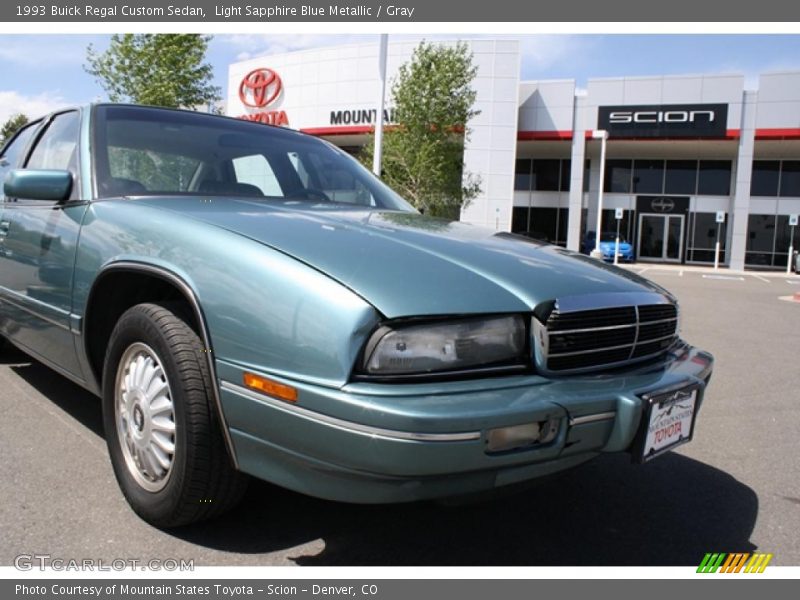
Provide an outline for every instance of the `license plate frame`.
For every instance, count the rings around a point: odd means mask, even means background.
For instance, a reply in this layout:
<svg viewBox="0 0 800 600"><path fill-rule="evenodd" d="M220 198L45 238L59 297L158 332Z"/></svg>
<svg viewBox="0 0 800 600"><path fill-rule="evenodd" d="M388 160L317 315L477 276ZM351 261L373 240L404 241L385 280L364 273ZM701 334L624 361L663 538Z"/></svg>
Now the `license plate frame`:
<svg viewBox="0 0 800 600"><path fill-rule="evenodd" d="M681 385L648 393L642 396L643 406L642 417L639 430L633 446L633 461L642 464L691 441L694 435L696 419L702 396L703 387L698 384ZM671 440L666 443L658 444L653 429L654 425L662 428L655 431L665 431L670 425L662 425L672 417L671 412L676 409L686 411L688 406L692 412L689 417L677 418L671 422L681 424L677 439ZM683 435L683 424L689 422L689 434ZM681 416L679 411L676 416Z"/></svg>

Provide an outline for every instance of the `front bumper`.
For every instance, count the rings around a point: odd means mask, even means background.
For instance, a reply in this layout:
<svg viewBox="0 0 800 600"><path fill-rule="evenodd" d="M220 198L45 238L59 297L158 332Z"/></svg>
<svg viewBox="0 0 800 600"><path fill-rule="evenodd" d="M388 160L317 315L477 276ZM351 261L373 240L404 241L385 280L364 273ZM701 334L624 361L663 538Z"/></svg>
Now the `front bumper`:
<svg viewBox="0 0 800 600"><path fill-rule="evenodd" d="M241 471L309 495L342 501L365 503L400 502L478 492L542 476L578 465L603 452L627 451L639 428L643 407L641 395L685 384L698 384L703 391L713 368L712 356L682 343L659 363L600 375L547 379L536 375L425 384L379 384L355 383L338 390L283 380L300 391L295 405L242 388L242 367L218 360L223 407ZM559 432L551 442L498 454L487 450L487 432L493 428L557 419Z"/></svg>
<svg viewBox="0 0 800 600"><path fill-rule="evenodd" d="M619 260L627 262L633 262L634 258L633 254L630 252L620 252L618 255ZM603 259L606 261L613 261L614 257L614 252L613 251L603 252Z"/></svg>

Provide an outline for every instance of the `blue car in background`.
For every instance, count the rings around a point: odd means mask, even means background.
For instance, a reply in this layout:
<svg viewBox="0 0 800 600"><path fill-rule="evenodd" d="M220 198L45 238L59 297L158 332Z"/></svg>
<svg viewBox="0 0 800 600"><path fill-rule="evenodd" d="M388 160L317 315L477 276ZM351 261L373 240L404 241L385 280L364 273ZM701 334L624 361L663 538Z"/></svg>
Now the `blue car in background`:
<svg viewBox="0 0 800 600"><path fill-rule="evenodd" d="M603 253L603 259L606 261L613 261L616 241L616 232L601 232L600 248ZM625 239L624 236L620 236L619 249L619 261L632 262L634 261L633 245ZM590 254L595 247L595 231L589 231L584 239L582 250L583 254Z"/></svg>

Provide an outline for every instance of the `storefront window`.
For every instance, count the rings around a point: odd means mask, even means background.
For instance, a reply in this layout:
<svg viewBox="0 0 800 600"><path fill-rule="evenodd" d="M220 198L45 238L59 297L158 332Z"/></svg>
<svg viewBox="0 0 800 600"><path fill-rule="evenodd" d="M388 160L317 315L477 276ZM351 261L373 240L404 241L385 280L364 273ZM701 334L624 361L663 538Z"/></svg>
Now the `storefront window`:
<svg viewBox="0 0 800 600"><path fill-rule="evenodd" d="M531 188L531 177L532 161L529 159L517 159L515 165L515 178L514 189L518 191L529 191Z"/></svg>
<svg viewBox="0 0 800 600"><path fill-rule="evenodd" d="M782 266L786 264L788 257L788 253L791 239L792 229L789 224L789 215L777 215L775 250L775 266ZM796 244L792 245L797 248Z"/></svg>
<svg viewBox="0 0 800 600"><path fill-rule="evenodd" d="M691 195L696 193L696 186L698 162L694 160L666 160L665 187L664 193L669 194L682 194Z"/></svg>
<svg viewBox="0 0 800 600"><path fill-rule="evenodd" d="M528 221L530 208L524 207L514 207L512 214L512 225L511 229L512 233L523 233L528 230Z"/></svg>
<svg viewBox="0 0 800 600"><path fill-rule="evenodd" d="M535 159L533 162L533 172L532 189L536 191L558 191L560 182L560 165L561 161L557 159Z"/></svg>
<svg viewBox="0 0 800 600"><path fill-rule="evenodd" d="M784 197L800 197L800 161L783 161L782 166L780 184L780 195Z"/></svg>
<svg viewBox="0 0 800 600"><path fill-rule="evenodd" d="M571 159L565 159L561 161L561 178L560 187L561 191L570 191L571 166Z"/></svg>
<svg viewBox="0 0 800 600"><path fill-rule="evenodd" d="M619 222L619 229L621 240L630 242L632 241L633 211L627 210L623 210L623 217ZM602 219L602 233L616 233L617 229L616 209L604 209Z"/></svg>
<svg viewBox="0 0 800 600"><path fill-rule="evenodd" d="M522 235L566 247L566 242L568 222L568 209L564 208L534 207L515 207L513 211L512 224L512 232Z"/></svg>
<svg viewBox="0 0 800 600"><path fill-rule="evenodd" d="M567 236L568 228L569 210L565 208L560 208L558 211L558 222L556 243L561 246L566 247Z"/></svg>
<svg viewBox="0 0 800 600"><path fill-rule="evenodd" d="M720 261L724 260L724 254L726 246L726 223L716 223L716 213L699 212L690 214L690 218L688 234L689 236L687 254L687 260L691 262L713 262L716 242L719 235L720 247Z"/></svg>
<svg viewBox="0 0 800 600"><path fill-rule="evenodd" d="M756 196L773 197L778 195L778 189L780 169L780 161L753 161L753 167L751 185L751 195Z"/></svg>
<svg viewBox="0 0 800 600"><path fill-rule="evenodd" d="M635 160L633 172L633 192L641 194L661 194L663 190L664 164L664 160Z"/></svg>
<svg viewBox="0 0 800 600"><path fill-rule="evenodd" d="M584 165L583 188L583 192L588 192L590 188L590 159L586 159Z"/></svg>
<svg viewBox="0 0 800 600"><path fill-rule="evenodd" d="M702 160L699 162L698 195L711 195L730 196L731 171L731 161L723 160Z"/></svg>
<svg viewBox="0 0 800 600"><path fill-rule="evenodd" d="M754 266L771 266L775 240L775 231L776 219L775 215L768 215L750 214L748 221L748 228L746 254L745 260L746 264Z"/></svg>
<svg viewBox="0 0 800 600"><path fill-rule="evenodd" d="M605 174L604 191L610 193L631 193L632 164L632 160L623 160L615 159L606 161Z"/></svg>

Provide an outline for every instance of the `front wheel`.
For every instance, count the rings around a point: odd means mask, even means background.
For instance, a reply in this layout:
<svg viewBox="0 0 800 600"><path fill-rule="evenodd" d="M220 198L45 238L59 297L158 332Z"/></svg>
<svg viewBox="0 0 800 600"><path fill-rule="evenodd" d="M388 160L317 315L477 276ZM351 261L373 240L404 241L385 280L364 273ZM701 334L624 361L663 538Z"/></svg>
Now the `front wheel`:
<svg viewBox="0 0 800 600"><path fill-rule="evenodd" d="M140 517L158 527L176 527L215 516L234 506L243 495L247 478L233 469L227 454L212 399L212 383L201 340L180 315L180 305L148 304L136 305L124 313L112 333L105 360L103 383L103 414L106 439L116 478L129 504Z"/></svg>

